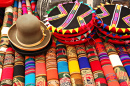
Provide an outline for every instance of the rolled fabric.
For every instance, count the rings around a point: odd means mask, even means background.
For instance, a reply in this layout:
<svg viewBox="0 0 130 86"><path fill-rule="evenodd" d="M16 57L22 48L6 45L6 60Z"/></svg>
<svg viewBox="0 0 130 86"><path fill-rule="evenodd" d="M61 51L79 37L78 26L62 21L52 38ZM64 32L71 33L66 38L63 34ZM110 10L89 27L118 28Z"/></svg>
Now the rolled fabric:
<svg viewBox="0 0 130 86"><path fill-rule="evenodd" d="M125 69L130 79L130 58L127 52L126 51L125 47L122 45L115 45L116 47L116 51L117 49L121 62L122 62Z"/></svg>
<svg viewBox="0 0 130 86"><path fill-rule="evenodd" d="M19 0L18 3L18 17L22 16L22 4L21 0Z"/></svg>
<svg viewBox="0 0 130 86"><path fill-rule="evenodd" d="M27 10L26 1L24 0L22 0L22 12L23 16L25 14L27 14Z"/></svg>
<svg viewBox="0 0 130 86"><path fill-rule="evenodd" d="M14 62L14 51L10 46L6 51L4 62L3 70L2 71L1 84L3 86L12 86L13 84L13 76L14 66L13 68Z"/></svg>
<svg viewBox="0 0 130 86"><path fill-rule="evenodd" d="M25 70L24 61L24 57L16 52L15 53L15 62L14 67L13 80L13 86L19 86L17 85L24 86L25 78Z"/></svg>
<svg viewBox="0 0 130 86"><path fill-rule="evenodd" d="M18 1L16 0L14 0L14 4L13 11L13 24L15 24L18 17Z"/></svg>
<svg viewBox="0 0 130 86"><path fill-rule="evenodd" d="M83 83L82 78L80 74L80 70L79 65L77 58L76 49L74 46L66 45L67 52L68 62L69 72L71 76L71 80L72 86L79 86L77 85L82 86L83 86Z"/></svg>
<svg viewBox="0 0 130 86"><path fill-rule="evenodd" d="M35 86L35 63L34 56L25 56L25 86Z"/></svg>
<svg viewBox="0 0 130 86"><path fill-rule="evenodd" d="M123 65L116 50L114 46L115 45L113 45L110 43L104 43L105 48L109 56L109 58L113 67L114 67L114 70L119 81L120 85L121 86L125 86L123 85L128 86L129 86L129 78L125 69L123 66ZM115 63L115 61L116 61L116 62Z"/></svg>
<svg viewBox="0 0 130 86"><path fill-rule="evenodd" d="M45 57L45 56L46 55L43 54L35 56L35 62L36 66L35 70L36 76L36 86L47 86L46 75L47 75L46 70Z"/></svg>
<svg viewBox="0 0 130 86"><path fill-rule="evenodd" d="M64 44L60 43L57 41L56 46L57 58L57 62L58 74L59 78L60 86L65 86L63 85L70 86L71 86L71 82L70 77L68 66L67 58L65 57L67 57L66 54L66 48Z"/></svg>
<svg viewBox="0 0 130 86"><path fill-rule="evenodd" d="M93 74L95 81L96 86L98 85L101 86L107 86L106 80L102 69L101 66L101 64L97 55L96 49L95 49L94 45L91 43L93 43L93 41L89 41L90 43L91 44L93 45L88 45L90 44L88 42L85 44L86 48L87 57L88 57L92 72L93 72Z"/></svg>
<svg viewBox="0 0 130 86"><path fill-rule="evenodd" d="M104 46L102 41L99 37L98 39L95 39L95 47L98 54L99 59L101 63L102 68L108 84L108 86L120 86L115 73L111 64L111 61L110 61Z"/></svg>
<svg viewBox="0 0 130 86"><path fill-rule="evenodd" d="M53 42L50 49L47 51L46 58L46 62L47 76L47 85L50 86L59 86L58 73L57 67L56 56L56 46L55 48L56 45L54 41Z"/></svg>
<svg viewBox="0 0 130 86"><path fill-rule="evenodd" d="M27 13L28 14L32 14L32 12L30 2L31 1L27 0L26 1Z"/></svg>
<svg viewBox="0 0 130 86"><path fill-rule="evenodd" d="M0 79L1 81L2 69L3 64L5 53L6 52L0 51L0 52Z"/></svg>
<svg viewBox="0 0 130 86"><path fill-rule="evenodd" d="M77 52L79 65L80 69L83 82L84 86L95 86L94 78L91 70L91 67L90 67L88 59L86 55L85 47L82 43L82 45L76 45L76 50Z"/></svg>
<svg viewBox="0 0 130 86"><path fill-rule="evenodd" d="M31 8L34 15L34 10L37 8L36 5L37 0L31 0Z"/></svg>

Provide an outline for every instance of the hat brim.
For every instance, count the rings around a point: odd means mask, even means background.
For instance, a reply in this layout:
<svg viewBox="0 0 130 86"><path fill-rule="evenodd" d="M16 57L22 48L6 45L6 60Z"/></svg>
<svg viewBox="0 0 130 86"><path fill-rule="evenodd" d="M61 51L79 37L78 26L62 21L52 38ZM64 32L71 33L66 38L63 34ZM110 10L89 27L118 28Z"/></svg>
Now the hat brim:
<svg viewBox="0 0 130 86"><path fill-rule="evenodd" d="M47 53L45 52L51 47L52 43L52 38L51 41L49 43L46 47L36 51L25 51L20 49L15 46L10 42L11 47L17 52L22 55L27 56L33 56L38 55L43 53Z"/></svg>
<svg viewBox="0 0 130 86"><path fill-rule="evenodd" d="M25 47L18 43L18 42L16 38L16 30L17 32L16 24L12 25L9 30L8 33L8 37L12 44L18 48L22 50L29 51L34 51L39 50L47 46L50 41L51 37L51 33L50 32L44 24L40 21L40 26L41 26L44 28L44 32L46 35L44 39L39 45L31 47Z"/></svg>

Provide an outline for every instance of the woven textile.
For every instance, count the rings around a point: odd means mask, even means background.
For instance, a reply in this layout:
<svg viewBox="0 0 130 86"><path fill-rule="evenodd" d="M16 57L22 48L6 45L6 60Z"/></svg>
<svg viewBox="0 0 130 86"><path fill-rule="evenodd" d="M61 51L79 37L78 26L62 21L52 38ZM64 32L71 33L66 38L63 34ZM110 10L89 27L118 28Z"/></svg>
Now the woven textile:
<svg viewBox="0 0 130 86"><path fill-rule="evenodd" d="M34 56L25 56L25 85L28 86L35 86L35 63Z"/></svg>
<svg viewBox="0 0 130 86"><path fill-rule="evenodd" d="M31 8L34 15L34 12L36 8L37 10L36 4L37 0L31 0Z"/></svg>
<svg viewBox="0 0 130 86"><path fill-rule="evenodd" d="M26 1L24 0L22 0L22 12L23 16L25 14L27 14L27 10Z"/></svg>
<svg viewBox="0 0 130 86"><path fill-rule="evenodd" d="M115 45L119 55L121 61L130 79L130 58L127 52L126 51L125 47L122 45Z"/></svg>
<svg viewBox="0 0 130 86"><path fill-rule="evenodd" d="M5 53L6 52L0 51L0 52L0 79L1 81L2 69L3 64Z"/></svg>
<svg viewBox="0 0 130 86"><path fill-rule="evenodd" d="M96 41L95 46L96 50L98 54L99 59L101 63L102 68L108 84L108 86L120 86L118 82L117 78L112 66L106 51L101 39L95 39L95 43Z"/></svg>
<svg viewBox="0 0 130 86"><path fill-rule="evenodd" d="M19 0L18 3L18 16L19 18L22 14L22 4L21 0Z"/></svg>
<svg viewBox="0 0 130 86"><path fill-rule="evenodd" d="M70 74L69 73L67 60L66 56L67 58L66 50L66 46L63 44L57 41L56 43L56 47L57 59L57 63L58 73L60 84L60 86L71 86Z"/></svg>
<svg viewBox="0 0 130 86"><path fill-rule="evenodd" d="M1 85L3 86L7 86L5 85L9 86L12 86L13 82L13 78L14 66L13 68L14 60L14 51L10 46L6 51L5 57L4 60L4 65L3 63L4 66L3 67L1 81Z"/></svg>
<svg viewBox="0 0 130 86"><path fill-rule="evenodd" d="M47 75L46 70L45 57L45 56L46 55L43 54L35 56L35 62L36 66L35 70L36 76L36 86L47 86L46 75Z"/></svg>
<svg viewBox="0 0 130 86"><path fill-rule="evenodd" d="M12 25L13 17L13 13L11 12L5 12L3 24L3 27L10 27Z"/></svg>
<svg viewBox="0 0 130 86"><path fill-rule="evenodd" d="M15 24L18 17L18 1L16 0L14 0L14 4L13 11L13 24Z"/></svg>
<svg viewBox="0 0 130 86"><path fill-rule="evenodd" d="M126 50L129 56L130 56L130 45L125 45Z"/></svg>
<svg viewBox="0 0 130 86"><path fill-rule="evenodd" d="M85 45L86 45L86 50L87 56L89 60L90 65L92 70L96 85L105 86L107 86L106 80L104 74L103 75L103 70L102 70L100 61L99 61L95 47L93 45L89 45L88 41Z"/></svg>
<svg viewBox="0 0 130 86"><path fill-rule="evenodd" d="M53 42L50 49L47 51L46 58L46 63L47 77L47 85L50 86L59 86L58 73L57 67L56 56L56 46L55 48L56 45L54 41Z"/></svg>
<svg viewBox="0 0 130 86"><path fill-rule="evenodd" d="M66 45L67 52L68 62L69 71L71 76L71 80L72 86L83 86L82 78L80 74L80 70L78 60L77 59L76 48L73 46Z"/></svg>
<svg viewBox="0 0 130 86"><path fill-rule="evenodd" d="M28 14L32 14L32 10L31 7L30 2L31 1L27 0L26 1L27 13Z"/></svg>
<svg viewBox="0 0 130 86"><path fill-rule="evenodd" d="M121 86L125 86L123 85L128 86L129 84L129 78L126 71L123 66L123 64L122 64L118 54L116 51L115 47L111 44L109 43L104 43L105 48L107 52L112 65L114 68L114 70L119 81L120 85ZM116 61L116 62L115 63L115 61Z"/></svg>
<svg viewBox="0 0 130 86"><path fill-rule="evenodd" d="M25 70L24 61L24 57L19 54L16 52L15 53L15 62L14 67L13 80L13 86L24 86L25 78Z"/></svg>
<svg viewBox="0 0 130 86"><path fill-rule="evenodd" d="M77 52L79 65L81 73L82 78L84 85L85 86L95 86L94 78L92 73L90 65L88 59L86 55L85 47L82 43L82 45L76 45L76 50Z"/></svg>

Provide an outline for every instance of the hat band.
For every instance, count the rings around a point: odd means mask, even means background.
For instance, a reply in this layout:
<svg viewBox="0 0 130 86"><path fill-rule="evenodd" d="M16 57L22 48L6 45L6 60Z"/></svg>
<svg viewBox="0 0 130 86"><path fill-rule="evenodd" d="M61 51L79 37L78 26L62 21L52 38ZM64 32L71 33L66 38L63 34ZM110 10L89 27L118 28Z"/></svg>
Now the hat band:
<svg viewBox="0 0 130 86"><path fill-rule="evenodd" d="M20 45L21 45L25 47L33 47L39 45L41 42L42 44L42 42L44 39L44 34L43 37L41 38L42 39L37 42L32 44L25 44L19 41L19 39L17 37L17 31L16 34L16 39Z"/></svg>

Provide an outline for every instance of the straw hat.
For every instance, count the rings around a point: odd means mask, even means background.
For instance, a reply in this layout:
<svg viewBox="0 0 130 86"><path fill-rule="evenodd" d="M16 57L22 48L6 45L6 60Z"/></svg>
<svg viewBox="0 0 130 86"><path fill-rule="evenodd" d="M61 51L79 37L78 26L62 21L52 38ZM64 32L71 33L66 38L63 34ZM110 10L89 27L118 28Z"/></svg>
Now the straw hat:
<svg viewBox="0 0 130 86"><path fill-rule="evenodd" d="M30 14L25 14L27 15L24 15L18 18L16 22L16 24L12 25L9 30L8 33L9 40L10 40L13 45L22 50L30 51L34 51L39 50L47 46L50 41L51 37L51 34L49 30L47 30L47 27L40 21L34 16Z"/></svg>

